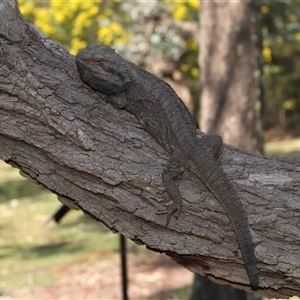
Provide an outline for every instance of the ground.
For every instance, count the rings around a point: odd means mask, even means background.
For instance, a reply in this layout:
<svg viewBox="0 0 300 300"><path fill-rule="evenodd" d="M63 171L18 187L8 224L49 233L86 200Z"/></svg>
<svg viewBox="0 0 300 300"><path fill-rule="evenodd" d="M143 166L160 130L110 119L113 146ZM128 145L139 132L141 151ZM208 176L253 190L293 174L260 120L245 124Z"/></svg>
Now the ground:
<svg viewBox="0 0 300 300"><path fill-rule="evenodd" d="M119 258L118 253L113 253L110 259L106 261L100 260L101 252L86 255L85 261L69 263L61 267L56 270L57 274L61 279L53 284L45 287L37 286L28 287L15 290L6 291L0 298L1 300L12 299L116 299L122 299L121 290L121 279ZM193 274L187 270L181 267L164 255L156 253L151 255L146 262L144 257L138 256L131 252L128 256L129 289L128 292L130 299L179 299L180 289L184 288L183 292L185 295L190 292L190 288L193 278Z"/></svg>

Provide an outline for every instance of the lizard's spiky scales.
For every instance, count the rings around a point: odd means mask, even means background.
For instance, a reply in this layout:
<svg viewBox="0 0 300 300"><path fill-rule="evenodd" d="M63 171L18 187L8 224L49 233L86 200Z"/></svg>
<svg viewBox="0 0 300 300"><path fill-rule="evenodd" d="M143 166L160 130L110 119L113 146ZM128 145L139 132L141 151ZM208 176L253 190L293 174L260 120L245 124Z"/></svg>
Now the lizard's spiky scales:
<svg viewBox="0 0 300 300"><path fill-rule="evenodd" d="M171 156L162 176L168 194L173 203L165 210L159 211L158 214L167 213L167 224L172 214L179 214L182 203L180 192L177 184L173 180L187 168L197 175L211 192L223 205L232 223L242 254L251 286L256 289L259 284L258 272L256 267L254 251L247 216L239 197L231 182L216 159L220 155L222 148L222 140L220 136L206 135L198 136L194 119L182 101L170 86L152 74L140 68L134 64L124 59L108 46L100 45L91 45L78 53L76 60L80 76L82 80L96 90L106 95L109 102L117 108L123 108L135 115L144 128Z"/></svg>

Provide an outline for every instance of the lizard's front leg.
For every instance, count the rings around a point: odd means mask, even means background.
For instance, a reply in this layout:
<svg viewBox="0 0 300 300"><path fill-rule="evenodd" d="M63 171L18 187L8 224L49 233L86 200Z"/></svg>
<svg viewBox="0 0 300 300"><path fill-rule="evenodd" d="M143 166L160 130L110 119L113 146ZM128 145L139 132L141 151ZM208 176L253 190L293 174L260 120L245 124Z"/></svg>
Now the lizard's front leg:
<svg viewBox="0 0 300 300"><path fill-rule="evenodd" d="M162 174L162 180L164 184L168 194L172 202L168 205L166 209L160 210L156 214L167 214L167 217L165 225L167 226L169 222L172 215L176 212L175 217L178 218L180 211L182 203L182 197L179 190L178 184L173 180L177 177L183 173L185 169L182 165L183 165L183 161L175 153L169 160Z"/></svg>
<svg viewBox="0 0 300 300"><path fill-rule="evenodd" d="M114 94L107 96L107 102L111 104L115 107L119 109L121 109L125 108L127 103L126 101L126 97L125 93L117 93L119 94Z"/></svg>

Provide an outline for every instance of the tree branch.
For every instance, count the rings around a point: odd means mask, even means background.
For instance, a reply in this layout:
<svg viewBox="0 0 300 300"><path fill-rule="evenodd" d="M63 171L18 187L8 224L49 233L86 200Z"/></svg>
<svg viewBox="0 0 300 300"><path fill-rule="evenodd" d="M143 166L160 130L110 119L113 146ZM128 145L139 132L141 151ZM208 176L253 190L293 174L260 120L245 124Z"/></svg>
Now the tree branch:
<svg viewBox="0 0 300 300"><path fill-rule="evenodd" d="M150 248L165 253L182 265L195 272L206 275L218 282L229 282L236 287L247 289L248 280L234 232L222 206L192 173L186 171L178 180L183 197L183 208L178 220L172 218L168 227L164 226L165 216L155 214L168 200L161 179L161 174L168 155L140 126L133 116L124 111L120 111L105 103L105 97L93 91L80 81L73 56L22 19L13 1L3 0L0 7L0 158L19 169L23 175L46 187L58 195L61 201L78 208L105 224L114 231L118 231L138 243L145 244ZM259 156L253 153L227 146L220 161L225 171L235 184L249 218L260 277L261 293L270 297L285 297L300 294L300 232L299 228L300 204L300 162L298 158L291 159Z"/></svg>

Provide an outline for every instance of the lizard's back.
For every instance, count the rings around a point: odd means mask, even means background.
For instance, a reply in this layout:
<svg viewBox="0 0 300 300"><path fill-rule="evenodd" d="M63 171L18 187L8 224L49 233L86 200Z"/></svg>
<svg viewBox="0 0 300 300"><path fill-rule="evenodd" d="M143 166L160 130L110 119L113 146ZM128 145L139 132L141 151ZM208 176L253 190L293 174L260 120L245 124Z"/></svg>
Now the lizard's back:
<svg viewBox="0 0 300 300"><path fill-rule="evenodd" d="M163 174L163 180L168 193L173 202L173 208L164 213L168 214L167 221L175 211L180 211L181 205L181 196L177 184L172 181L187 168L194 172L223 205L233 225L241 250L251 285L256 288L259 283L258 276L248 220L239 197L231 182L217 161L215 156L207 151L207 138L198 138L195 122L185 105L170 86L152 74L142 69L118 55L109 47L105 46L91 45L77 54L77 64L81 78L96 90L108 95L108 101L118 108L124 108L135 115L147 132L167 151L172 155Z"/></svg>
<svg viewBox="0 0 300 300"><path fill-rule="evenodd" d="M170 153L174 153L181 146L181 151L185 151L189 144L193 144L197 136L197 129L194 119L181 99L179 98L170 85L164 82L152 74L144 70L139 68L134 64L130 62L125 62L129 64L132 71L132 76L134 84L131 89L126 91L128 100L126 109L135 115L146 130L158 141L160 145ZM172 149L169 148L171 144Z"/></svg>

